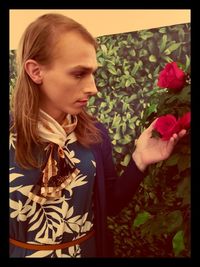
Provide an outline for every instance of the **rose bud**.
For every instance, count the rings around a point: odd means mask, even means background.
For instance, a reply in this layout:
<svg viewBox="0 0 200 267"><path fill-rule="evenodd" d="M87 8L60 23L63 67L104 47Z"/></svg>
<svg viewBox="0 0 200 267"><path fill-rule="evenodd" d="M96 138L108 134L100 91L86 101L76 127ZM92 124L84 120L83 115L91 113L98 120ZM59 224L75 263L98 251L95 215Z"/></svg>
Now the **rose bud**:
<svg viewBox="0 0 200 267"><path fill-rule="evenodd" d="M187 75L179 68L178 67L176 62L171 62L173 63L168 63L165 67L160 73L158 79L158 86L162 88L166 88L170 89L179 90L183 88L186 83L186 79Z"/></svg>

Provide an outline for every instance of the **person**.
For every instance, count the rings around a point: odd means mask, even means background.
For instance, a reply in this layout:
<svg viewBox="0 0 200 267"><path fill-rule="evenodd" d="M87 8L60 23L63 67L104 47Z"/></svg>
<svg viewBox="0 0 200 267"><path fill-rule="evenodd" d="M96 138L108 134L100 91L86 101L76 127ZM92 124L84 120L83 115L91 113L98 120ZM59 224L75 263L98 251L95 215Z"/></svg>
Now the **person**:
<svg viewBox="0 0 200 267"><path fill-rule="evenodd" d="M169 157L175 145L186 131L182 130L179 134L175 134L167 141L150 137L155 121L140 135L130 161L122 175L118 177L115 170L112 157L112 148L107 129L87 112L87 103L90 97L97 93L94 76L97 66L96 52L97 46L96 40L82 25L68 17L59 14L49 13L41 16L29 25L22 36L17 54L18 58L18 75L14 91L10 119L10 253L10 257L109 257L110 248L107 238L106 219L107 215L116 215L132 198L144 176L148 165L161 161Z"/></svg>

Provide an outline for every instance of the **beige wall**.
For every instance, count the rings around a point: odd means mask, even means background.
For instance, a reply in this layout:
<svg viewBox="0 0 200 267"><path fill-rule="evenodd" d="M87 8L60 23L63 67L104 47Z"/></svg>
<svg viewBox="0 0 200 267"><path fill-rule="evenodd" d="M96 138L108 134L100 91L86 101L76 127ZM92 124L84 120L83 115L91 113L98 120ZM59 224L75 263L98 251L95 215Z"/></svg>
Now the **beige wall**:
<svg viewBox="0 0 200 267"><path fill-rule="evenodd" d="M27 26L31 22L39 16L45 13L54 12L61 13L70 17L76 20L85 26L94 36L98 36L116 33L126 32L144 29L148 29L190 22L190 9L185 10L161 9L162 10L156 9L157 10L150 9L136 10L138 9L126 10L116 10L96 9L89 10L83 9L79 10L77 9L47 10L39 10L41 9L34 10L24 10L10 10L10 49L16 49L18 45L20 37Z"/></svg>

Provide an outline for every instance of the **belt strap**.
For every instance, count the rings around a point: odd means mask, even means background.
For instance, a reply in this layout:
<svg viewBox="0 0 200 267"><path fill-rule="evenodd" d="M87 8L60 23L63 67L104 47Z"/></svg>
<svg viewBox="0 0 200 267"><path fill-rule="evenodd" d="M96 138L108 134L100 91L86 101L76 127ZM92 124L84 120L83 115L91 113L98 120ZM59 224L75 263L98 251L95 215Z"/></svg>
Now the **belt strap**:
<svg viewBox="0 0 200 267"><path fill-rule="evenodd" d="M85 241L92 237L96 231L92 230L85 235L75 240L68 242L59 244L41 245L27 243L23 242L10 238L9 237L9 242L14 245L25 249L34 250L54 250L67 248L75 245L80 244Z"/></svg>

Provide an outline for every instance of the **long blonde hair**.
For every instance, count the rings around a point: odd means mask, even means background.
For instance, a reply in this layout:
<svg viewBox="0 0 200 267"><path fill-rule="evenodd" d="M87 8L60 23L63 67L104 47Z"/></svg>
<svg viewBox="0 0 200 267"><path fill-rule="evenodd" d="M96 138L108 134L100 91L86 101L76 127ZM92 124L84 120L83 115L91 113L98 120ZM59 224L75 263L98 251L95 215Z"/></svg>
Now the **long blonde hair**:
<svg viewBox="0 0 200 267"><path fill-rule="evenodd" d="M80 24L72 19L60 14L46 14L41 16L29 25L22 36L17 53L17 57L18 75L13 94L12 112L11 112L13 121L11 129L17 133L16 147L15 154L16 160L21 167L25 168L38 167L38 159L35 157L33 152L36 146L40 146L37 130L37 125L39 110L39 100L38 85L34 83L26 72L24 67L25 63L28 59L34 59L39 63L45 65L50 65L52 62L52 51L58 41L58 34L70 31L76 31L81 34L82 37L96 48L97 48L97 43L93 36ZM78 115L78 124L75 130L76 135L78 140L83 146L88 147L92 144L100 142L101 138L99 130L95 127L95 119L84 110Z"/></svg>

